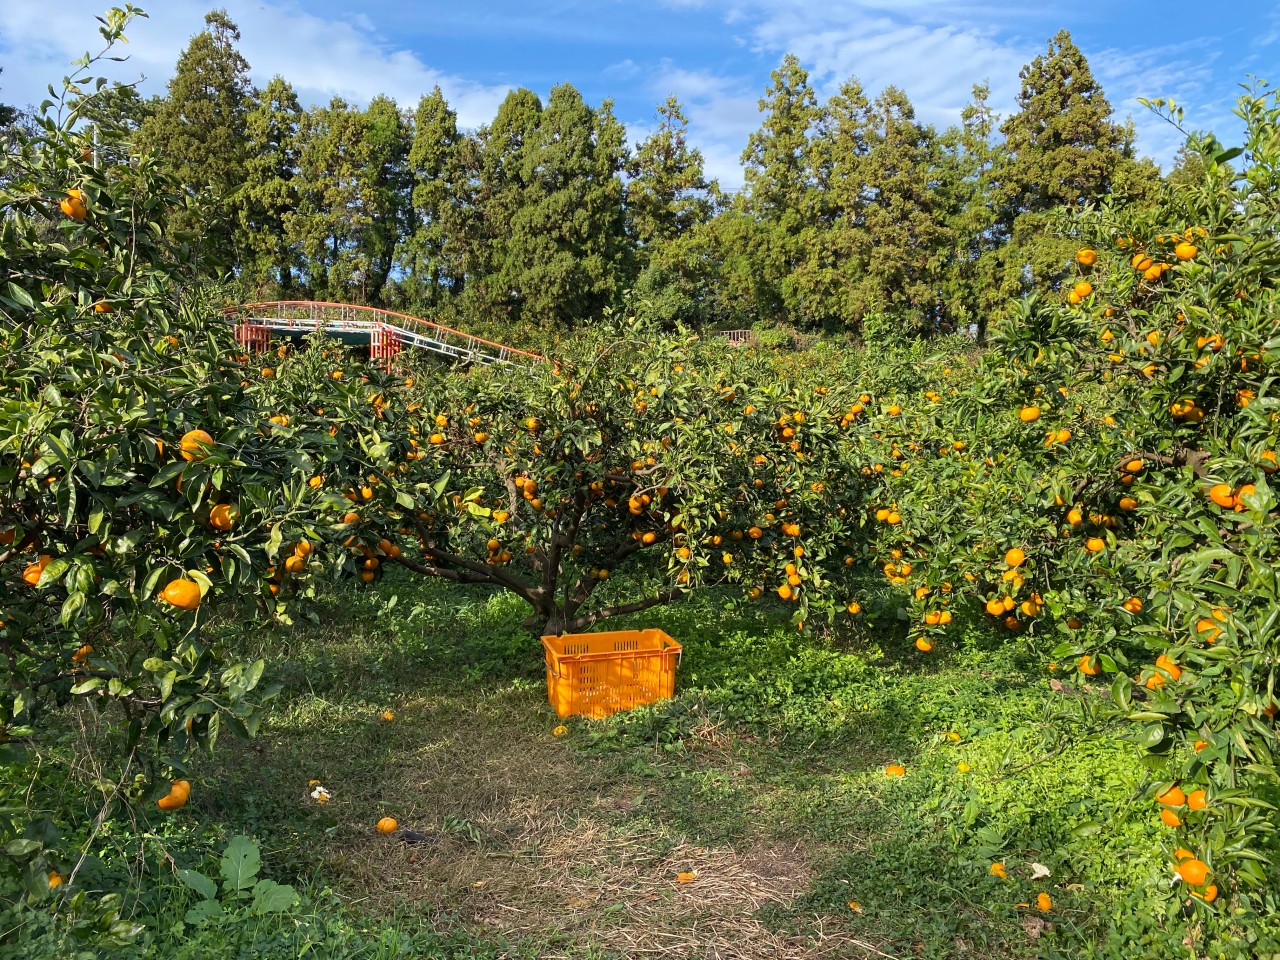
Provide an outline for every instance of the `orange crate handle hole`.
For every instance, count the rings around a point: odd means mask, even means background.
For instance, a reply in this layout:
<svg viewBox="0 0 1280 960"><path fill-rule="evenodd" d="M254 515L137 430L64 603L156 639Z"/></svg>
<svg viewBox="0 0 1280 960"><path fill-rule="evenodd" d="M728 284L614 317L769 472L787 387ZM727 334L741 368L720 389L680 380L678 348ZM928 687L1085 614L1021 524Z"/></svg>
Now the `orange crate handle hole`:
<svg viewBox="0 0 1280 960"><path fill-rule="evenodd" d="M564 678L559 669L560 656L547 652L545 664L552 677L556 679ZM575 662L601 660L610 660L617 659L613 653L600 653L598 654L581 654L575 655ZM682 661L683 651L682 647L677 651L677 662L674 668L678 670ZM669 650L665 649L655 652L664 655Z"/></svg>

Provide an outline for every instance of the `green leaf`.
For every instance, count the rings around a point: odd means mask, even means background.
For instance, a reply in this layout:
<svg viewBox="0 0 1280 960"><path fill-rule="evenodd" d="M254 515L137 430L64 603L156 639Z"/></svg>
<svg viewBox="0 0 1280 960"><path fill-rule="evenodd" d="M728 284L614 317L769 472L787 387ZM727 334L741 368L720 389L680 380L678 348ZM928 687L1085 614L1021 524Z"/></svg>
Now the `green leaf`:
<svg viewBox="0 0 1280 960"><path fill-rule="evenodd" d="M253 897L252 912L258 915L283 912L292 907L296 899L296 892L292 886L280 884L270 879L261 879L253 886Z"/></svg>
<svg viewBox="0 0 1280 960"><path fill-rule="evenodd" d="M176 874L181 882L197 892L206 900L214 900L217 896L217 886L215 881L194 870L188 869L179 869Z"/></svg>
<svg viewBox="0 0 1280 960"><path fill-rule="evenodd" d="M259 848L254 840L246 836L236 836L229 843L223 855L220 866L220 870L229 890L238 894L249 889L253 884L259 872L261 864Z"/></svg>
<svg viewBox="0 0 1280 960"><path fill-rule="evenodd" d="M43 845L40 841L36 840L20 838L12 840L5 844L4 851L7 855L17 858L25 858L30 856L41 849Z"/></svg>
<svg viewBox="0 0 1280 960"><path fill-rule="evenodd" d="M35 305L35 301L27 291L12 282L8 282L8 288L9 296L17 303L29 309L33 309Z"/></svg>
<svg viewBox="0 0 1280 960"><path fill-rule="evenodd" d="M221 903L215 899L206 899L198 902L188 910L184 916L184 921L190 924L197 925L212 918L222 916L224 911Z"/></svg>

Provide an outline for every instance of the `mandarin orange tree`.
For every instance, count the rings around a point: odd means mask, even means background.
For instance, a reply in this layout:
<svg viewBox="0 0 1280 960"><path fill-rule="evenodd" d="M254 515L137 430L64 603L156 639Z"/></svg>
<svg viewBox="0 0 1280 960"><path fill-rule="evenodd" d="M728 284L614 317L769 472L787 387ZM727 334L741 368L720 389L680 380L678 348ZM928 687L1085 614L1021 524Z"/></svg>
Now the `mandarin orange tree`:
<svg viewBox="0 0 1280 960"><path fill-rule="evenodd" d="M1165 838L1181 901L1216 911L1224 899L1237 918L1275 908L1277 688L1276 592L1277 512L1271 482L1280 441L1273 377L1280 353L1279 247L1280 100L1251 92L1239 101L1248 136L1242 149L1226 151L1213 139L1200 140L1204 174L1169 187L1160 207L1142 215L1105 208L1060 219L1080 244L1057 299L1026 302L995 331L990 350L979 359L941 358L902 376L921 390L874 406L869 466L877 482L866 497L872 554L893 586L924 653L947 641L951 610L968 612L1002 633L1035 645L1061 675L1075 676L1075 703L1100 722L1126 720L1151 772L1149 800L1152 822Z"/></svg>
<svg viewBox="0 0 1280 960"><path fill-rule="evenodd" d="M193 744L211 745L222 729L251 732L272 689L261 682L264 664L230 662L200 635L211 602L248 603L282 618L310 591L309 565L289 562L310 531L317 492L307 481L348 449L326 430L297 431L284 427L261 407L229 332L199 296L200 268L183 246L165 240L167 218L180 193L150 157L97 165L77 122L103 88L81 95L93 58L86 56L60 101L47 103L32 132L0 158L0 460L0 649L6 666L0 703L0 758L16 762L58 731L72 704L119 708L123 770L145 757L150 767L178 767ZM38 891L50 865L49 833L33 833L17 814L0 824L8 853ZM100 125L98 155L129 156L123 133ZM114 10L101 22L107 48L118 41L133 12ZM154 775L134 792L156 801L171 792L171 783Z"/></svg>
<svg viewBox="0 0 1280 960"><path fill-rule="evenodd" d="M826 386L802 388L774 376L767 362L714 343L619 318L562 345L555 362L442 376L425 371L395 383L371 375L354 387L379 423L359 440L374 469L363 470L354 456L343 461L350 469L323 476L330 535L350 551L345 563L371 582L388 560L424 576L494 585L520 596L531 608L527 625L541 634L575 631L616 615L664 603L702 584L733 583L757 597L767 589L794 607L797 622L833 600L818 566L848 536L849 506L859 502L862 477L845 469L857 418L835 405ZM260 387L283 404L296 404L334 373L322 352L310 351L285 360Z"/></svg>

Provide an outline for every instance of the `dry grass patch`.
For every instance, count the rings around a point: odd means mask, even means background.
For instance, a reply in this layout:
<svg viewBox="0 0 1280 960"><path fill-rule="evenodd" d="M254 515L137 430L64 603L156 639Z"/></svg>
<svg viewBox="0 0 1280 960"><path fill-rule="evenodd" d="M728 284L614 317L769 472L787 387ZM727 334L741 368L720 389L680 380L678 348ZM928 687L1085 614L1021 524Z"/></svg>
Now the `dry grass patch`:
<svg viewBox="0 0 1280 960"><path fill-rule="evenodd" d="M602 760L550 736L552 722L525 690L436 705L429 711L405 710L401 739L429 724L438 738L424 737L415 748L398 752L381 779L380 799L400 804L395 811L371 810L328 852L327 865L342 876L341 886L379 903L396 901L441 923L458 924L516 944L512 955L526 956L530 940L539 944L537 956L553 960L560 957L805 958L877 955L820 917L805 918L803 935L781 934L760 918L763 908L788 909L809 886L814 872L803 846L770 838L766 826L742 845L701 846L667 824L660 804ZM403 825L428 836L427 842L407 843L372 832L374 813L394 812ZM708 736L708 760L743 772L726 737ZM698 874L690 883L677 881L682 871Z"/></svg>

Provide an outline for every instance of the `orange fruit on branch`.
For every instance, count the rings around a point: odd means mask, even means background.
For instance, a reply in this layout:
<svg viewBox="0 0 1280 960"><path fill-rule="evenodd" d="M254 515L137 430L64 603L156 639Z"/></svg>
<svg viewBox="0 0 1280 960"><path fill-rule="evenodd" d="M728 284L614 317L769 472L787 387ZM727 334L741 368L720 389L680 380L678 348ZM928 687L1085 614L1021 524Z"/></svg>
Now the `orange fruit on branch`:
<svg viewBox="0 0 1280 960"><path fill-rule="evenodd" d="M157 801L157 805L161 810L170 811L178 810L186 804L189 798L191 786L186 779L173 781L167 794Z"/></svg>
<svg viewBox="0 0 1280 960"><path fill-rule="evenodd" d="M1203 885L1208 876L1208 867L1204 862L1195 858L1180 862L1175 869L1178 875L1187 883L1193 886Z"/></svg>
<svg viewBox="0 0 1280 960"><path fill-rule="evenodd" d="M194 611L199 607L202 598L199 585L189 579L179 578L171 581L163 588L159 595L161 599L173 606L186 611Z"/></svg>
<svg viewBox="0 0 1280 960"><path fill-rule="evenodd" d="M60 209L69 218L77 222L83 221L87 215L87 209L82 191L72 188L60 202Z"/></svg>
<svg viewBox="0 0 1280 960"><path fill-rule="evenodd" d="M205 431L201 429L194 429L184 434L180 441L180 450L182 458L188 461L198 461L204 459L215 445L213 438Z"/></svg>
<svg viewBox="0 0 1280 960"><path fill-rule="evenodd" d="M238 508L231 504L218 504L211 508L209 516L210 527L222 531L230 531L239 515Z"/></svg>

